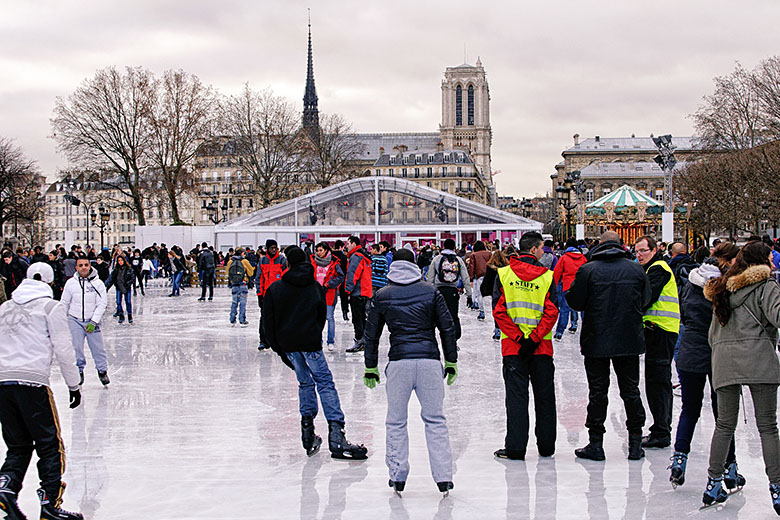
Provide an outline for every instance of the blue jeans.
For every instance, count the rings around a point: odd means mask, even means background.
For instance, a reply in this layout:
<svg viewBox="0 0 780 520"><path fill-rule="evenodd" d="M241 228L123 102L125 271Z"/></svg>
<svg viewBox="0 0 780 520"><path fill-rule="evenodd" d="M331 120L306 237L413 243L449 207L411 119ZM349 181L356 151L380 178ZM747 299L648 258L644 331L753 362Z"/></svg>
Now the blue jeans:
<svg viewBox="0 0 780 520"><path fill-rule="evenodd" d="M327 344L335 344L335 322L334 313L338 295L333 304L327 306L326 314L327 328Z"/></svg>
<svg viewBox="0 0 780 520"><path fill-rule="evenodd" d="M183 271L180 271L172 275L172 293L170 294L180 295L180 283L183 275Z"/></svg>
<svg viewBox="0 0 780 520"><path fill-rule="evenodd" d="M124 293L124 296L120 291L116 290L116 297L117 313L120 315L124 315L122 306L122 302L123 296L127 309L127 313L132 316L132 311L131 296L130 292Z"/></svg>
<svg viewBox="0 0 780 520"><path fill-rule="evenodd" d="M316 417L318 411L317 394L318 392L323 410L327 420L344 423L344 415L341 409L339 398L333 380L332 375L322 350L312 352L296 352L286 353L287 357L293 365L299 385L299 409L302 416Z"/></svg>
<svg viewBox="0 0 780 520"><path fill-rule="evenodd" d="M562 335L568 324L570 317L571 319L571 326L576 329L578 322L578 313L569 307L565 297L568 291L564 292L562 290L562 286L558 285L558 292L559 318L556 329L556 335Z"/></svg>
<svg viewBox="0 0 780 520"><path fill-rule="evenodd" d="M232 300L230 315L230 323L235 323L237 310L240 323L246 323L246 308L248 289L246 283L239 286L234 286L231 288Z"/></svg>

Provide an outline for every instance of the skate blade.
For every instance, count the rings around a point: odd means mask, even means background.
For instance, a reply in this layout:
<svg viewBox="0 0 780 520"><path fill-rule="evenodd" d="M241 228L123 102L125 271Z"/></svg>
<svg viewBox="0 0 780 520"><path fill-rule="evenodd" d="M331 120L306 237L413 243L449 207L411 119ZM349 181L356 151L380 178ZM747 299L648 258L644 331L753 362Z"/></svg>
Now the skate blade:
<svg viewBox="0 0 780 520"><path fill-rule="evenodd" d="M708 505L706 504L702 505L698 510L701 511L713 509L720 510L724 508L725 508L725 502L712 502L714 503Z"/></svg>
<svg viewBox="0 0 780 520"><path fill-rule="evenodd" d="M402 498L403 498L402 493L399 491L395 489L394 488L394 492L397 497Z"/></svg>
<svg viewBox="0 0 780 520"><path fill-rule="evenodd" d="M446 491L442 493L442 498L446 498L450 495L450 491Z"/></svg>
<svg viewBox="0 0 780 520"><path fill-rule="evenodd" d="M321 442L319 445L313 446L311 450L307 451L307 455L310 457L314 456L315 455L320 452Z"/></svg>

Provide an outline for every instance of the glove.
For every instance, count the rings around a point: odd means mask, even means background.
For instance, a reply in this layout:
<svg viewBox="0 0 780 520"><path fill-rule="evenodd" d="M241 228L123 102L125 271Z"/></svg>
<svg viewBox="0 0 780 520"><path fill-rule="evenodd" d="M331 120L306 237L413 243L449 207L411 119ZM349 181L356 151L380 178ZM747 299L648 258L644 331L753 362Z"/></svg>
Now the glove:
<svg viewBox="0 0 780 520"><path fill-rule="evenodd" d="M69 390L69 399L70 405L69 405L71 409L75 408L79 406L81 402L81 394L80 390L76 389L77 390Z"/></svg>
<svg viewBox="0 0 780 520"><path fill-rule="evenodd" d="M524 337L519 340L520 345L519 354L522 355L529 356L533 355L535 351L539 344L530 338L528 337Z"/></svg>
<svg viewBox="0 0 780 520"><path fill-rule="evenodd" d="M466 305L467 303L467 308L469 309L473 308L473 300L471 296L467 296Z"/></svg>
<svg viewBox="0 0 780 520"><path fill-rule="evenodd" d="M364 373L363 382L367 388L372 389L376 387L376 385L380 383L380 376L378 368L374 367L375 368L366 368Z"/></svg>
<svg viewBox="0 0 780 520"><path fill-rule="evenodd" d="M96 324L90 321L86 326L85 329L87 333L91 333L95 331L96 327Z"/></svg>
<svg viewBox="0 0 780 520"><path fill-rule="evenodd" d="M452 385L457 377L458 372L457 367L457 363L445 362L444 374L447 379L447 385Z"/></svg>

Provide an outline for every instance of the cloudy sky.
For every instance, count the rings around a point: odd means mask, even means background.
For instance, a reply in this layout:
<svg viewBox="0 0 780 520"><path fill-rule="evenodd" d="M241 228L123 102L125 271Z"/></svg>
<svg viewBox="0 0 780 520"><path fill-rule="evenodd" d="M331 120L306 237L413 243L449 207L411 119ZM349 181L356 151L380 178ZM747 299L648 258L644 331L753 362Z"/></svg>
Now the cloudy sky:
<svg viewBox="0 0 780 520"><path fill-rule="evenodd" d="M711 92L713 77L730 73L737 61L750 69L765 57L780 53L780 34L775 26L780 18L780 3L776 0L657 0L652 2L595 0L532 2L419 1L312 0L249 1L81 0L77 2L0 0L0 135L14 139L51 179L68 164L51 139L49 121L56 96L66 96L98 69L110 66L143 66L159 74L166 69L185 69L228 95L237 92L245 82L258 89L267 87L301 105L305 79L307 6L312 8L315 74L321 112L341 113L360 132L437 131L441 116L440 83L445 67L482 59L490 83L493 169L503 171L495 179L500 194L524 196L547 191L560 152L572 144L572 135L610 137L667 133L690 136L692 128L688 115L696 110L702 96Z"/></svg>

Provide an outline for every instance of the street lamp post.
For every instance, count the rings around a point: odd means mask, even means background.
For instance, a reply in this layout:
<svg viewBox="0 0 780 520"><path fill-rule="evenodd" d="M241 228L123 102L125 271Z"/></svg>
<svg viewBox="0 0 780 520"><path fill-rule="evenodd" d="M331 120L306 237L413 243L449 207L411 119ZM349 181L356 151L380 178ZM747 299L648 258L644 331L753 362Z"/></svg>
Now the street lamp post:
<svg viewBox="0 0 780 520"><path fill-rule="evenodd" d="M660 166L664 174L664 199L665 211L663 217L662 239L667 243L674 240L674 213L673 170L677 162L674 153L675 147L672 143L672 136L668 134L661 136L652 138L654 143L660 152L653 160Z"/></svg>
<svg viewBox="0 0 780 520"><path fill-rule="evenodd" d="M110 213L101 205L99 208L99 215L98 214L95 213L94 209L91 210L90 215L90 219L93 225L97 225L100 229L101 251L103 250L104 246L104 230L107 226L110 219ZM98 217L100 217L100 223L96 224Z"/></svg>

